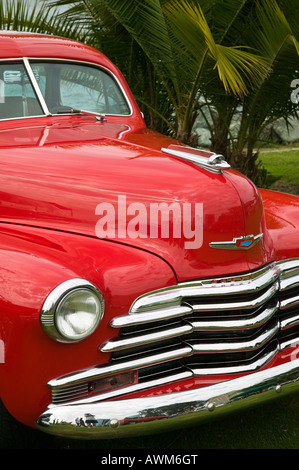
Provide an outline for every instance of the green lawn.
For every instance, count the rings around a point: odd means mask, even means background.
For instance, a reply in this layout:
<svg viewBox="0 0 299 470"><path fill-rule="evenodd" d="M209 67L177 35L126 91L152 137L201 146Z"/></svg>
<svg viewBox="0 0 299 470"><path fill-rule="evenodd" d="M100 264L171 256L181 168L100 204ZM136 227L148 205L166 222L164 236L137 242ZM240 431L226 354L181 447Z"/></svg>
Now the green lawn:
<svg viewBox="0 0 299 470"><path fill-rule="evenodd" d="M281 180L287 184L299 186L299 149L293 150L276 150L265 152L261 151L260 155L260 159L263 165L269 173L267 180L267 186L269 186L277 180Z"/></svg>

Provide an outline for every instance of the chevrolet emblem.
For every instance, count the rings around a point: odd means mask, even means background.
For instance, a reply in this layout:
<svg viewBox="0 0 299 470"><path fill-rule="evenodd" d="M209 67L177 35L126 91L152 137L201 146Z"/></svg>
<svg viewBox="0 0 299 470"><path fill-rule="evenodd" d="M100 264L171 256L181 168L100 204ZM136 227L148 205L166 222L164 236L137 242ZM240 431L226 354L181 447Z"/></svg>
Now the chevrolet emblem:
<svg viewBox="0 0 299 470"><path fill-rule="evenodd" d="M244 236L236 238L235 237L232 241L216 242L211 242L209 245L210 247L218 249L242 250L248 250L254 246L262 239L263 235L263 233L261 233L255 236L253 235Z"/></svg>

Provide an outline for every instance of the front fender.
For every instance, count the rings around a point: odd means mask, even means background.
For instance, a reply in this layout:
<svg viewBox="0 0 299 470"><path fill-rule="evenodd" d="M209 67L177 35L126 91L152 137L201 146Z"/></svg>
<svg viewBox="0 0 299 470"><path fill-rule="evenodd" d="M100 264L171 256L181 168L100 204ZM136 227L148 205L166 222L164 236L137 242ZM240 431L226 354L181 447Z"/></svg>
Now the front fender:
<svg viewBox="0 0 299 470"><path fill-rule="evenodd" d="M46 384L52 378L78 370L107 362L110 354L100 352L98 348L103 341L117 336L117 330L110 328L110 319L117 315L126 314L136 296L161 287L174 284L176 280L172 270L163 260L156 256L138 249L107 241L60 232L1 224L0 231L0 277L1 281L0 304L1 317L0 326L0 396L8 411L21 422L33 426L36 419L50 399L50 391ZM86 279L97 287L103 294L106 306L104 316L98 328L91 336L76 344L59 343L47 336L40 324L40 312L45 299L55 287L66 280L79 277Z"/></svg>
<svg viewBox="0 0 299 470"><path fill-rule="evenodd" d="M271 236L277 260L299 257L299 197L274 191L261 189L260 192L262 197L265 214L266 224Z"/></svg>

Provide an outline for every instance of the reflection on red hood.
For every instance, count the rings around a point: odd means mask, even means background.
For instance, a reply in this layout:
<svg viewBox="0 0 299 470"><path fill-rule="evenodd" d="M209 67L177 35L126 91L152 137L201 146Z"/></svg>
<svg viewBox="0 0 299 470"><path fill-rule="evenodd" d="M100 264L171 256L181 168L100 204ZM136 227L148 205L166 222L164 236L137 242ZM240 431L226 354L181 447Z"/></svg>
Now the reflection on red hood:
<svg viewBox="0 0 299 470"><path fill-rule="evenodd" d="M163 153L160 149L173 143L170 139L145 129L133 132L128 125L96 122L94 118L76 116L71 119L61 119L48 126L0 130L1 220L5 222L28 225L70 232L95 237L99 215L95 212L100 203L111 204L117 210L120 195L127 205L140 204L150 213L150 204L188 204L193 209L196 203L203 206L203 237L201 246L196 249L185 249L185 238L174 238L171 225L169 238L150 237L149 219L146 234L134 238L126 233L112 240L147 250L166 260L173 268L179 281L197 278L247 271L273 260L272 243L265 227L262 202L259 192L249 180L233 170L226 170L221 174L212 173L191 163ZM235 238L247 235L256 235L264 233L262 240L248 251L214 249L208 245L212 242L231 241ZM190 228L198 228L193 213ZM127 224L134 216L127 214Z"/></svg>

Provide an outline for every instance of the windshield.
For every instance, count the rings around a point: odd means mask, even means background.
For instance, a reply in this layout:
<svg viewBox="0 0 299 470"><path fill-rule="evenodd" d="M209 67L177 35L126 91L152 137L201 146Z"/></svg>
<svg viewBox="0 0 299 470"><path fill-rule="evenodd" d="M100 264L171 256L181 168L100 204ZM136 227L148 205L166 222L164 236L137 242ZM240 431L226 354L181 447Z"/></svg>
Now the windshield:
<svg viewBox="0 0 299 470"><path fill-rule="evenodd" d="M33 87L39 87L38 93L44 100L49 114L66 114L80 112L89 112L104 115L130 115L131 111L127 101L117 81L107 72L101 68L86 64L63 61L36 61L30 61L30 74L33 81L29 79L23 63L1 63L0 68L0 119L34 116L38 116L44 114L41 106Z"/></svg>

